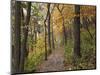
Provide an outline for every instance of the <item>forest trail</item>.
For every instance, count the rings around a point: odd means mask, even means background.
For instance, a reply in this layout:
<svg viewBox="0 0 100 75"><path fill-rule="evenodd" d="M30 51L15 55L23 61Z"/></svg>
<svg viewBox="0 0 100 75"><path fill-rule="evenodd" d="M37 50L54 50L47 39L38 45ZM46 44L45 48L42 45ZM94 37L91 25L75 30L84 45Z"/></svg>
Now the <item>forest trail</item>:
<svg viewBox="0 0 100 75"><path fill-rule="evenodd" d="M60 48L55 48L57 49L53 50L52 54L48 56L48 60L47 61L43 61L40 65L37 66L36 71L37 72L44 72L57 71L61 71L65 70L64 65L64 51L63 47L58 47Z"/></svg>

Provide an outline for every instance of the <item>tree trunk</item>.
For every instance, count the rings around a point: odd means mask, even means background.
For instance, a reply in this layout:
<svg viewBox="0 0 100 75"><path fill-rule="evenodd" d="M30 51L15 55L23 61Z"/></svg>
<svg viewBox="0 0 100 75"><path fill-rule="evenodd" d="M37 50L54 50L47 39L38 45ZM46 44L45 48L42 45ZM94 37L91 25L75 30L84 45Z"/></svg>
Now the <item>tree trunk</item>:
<svg viewBox="0 0 100 75"><path fill-rule="evenodd" d="M20 33L21 19L21 14L20 10L21 6L21 2L17 1L15 3L15 29L14 27L15 31L15 37L14 50L13 60L13 64L12 67L13 65L12 72L13 73L19 73L19 69L20 59L20 43L21 45L20 37Z"/></svg>
<svg viewBox="0 0 100 75"><path fill-rule="evenodd" d="M46 20L45 19L44 23L45 33L45 60L47 60L47 41L46 38L47 40L46 34L47 36L46 26L46 22L45 24Z"/></svg>
<svg viewBox="0 0 100 75"><path fill-rule="evenodd" d="M53 27L53 23L52 26L52 46L54 50L55 48L54 38Z"/></svg>
<svg viewBox="0 0 100 75"><path fill-rule="evenodd" d="M67 41L67 36L66 32L65 25L64 17L62 13L64 6L60 11L59 6L58 4L57 8L60 13L62 17L63 25L62 23L63 28L63 32L64 40L64 45L66 45Z"/></svg>
<svg viewBox="0 0 100 75"><path fill-rule="evenodd" d="M27 44L28 30L28 26L30 25L28 25L30 20L30 16L31 8L31 2L28 3L27 14L25 22L25 25L23 29L23 35L24 37L22 41L21 53L20 66L20 72L24 72L24 67L25 57L27 57L28 53L26 46Z"/></svg>
<svg viewBox="0 0 100 75"><path fill-rule="evenodd" d="M65 25L64 20L63 14L62 13L63 24L63 28L64 40L66 46L67 40L67 36L65 27L64 23Z"/></svg>
<svg viewBox="0 0 100 75"><path fill-rule="evenodd" d="M79 5L75 5L75 11L74 24L74 54L75 60L76 58L81 56L80 51L80 6Z"/></svg>
<svg viewBox="0 0 100 75"><path fill-rule="evenodd" d="M50 25L50 4L47 5L48 11L48 15L47 19L48 29L48 45L49 53L51 53L51 37L50 28L51 30Z"/></svg>

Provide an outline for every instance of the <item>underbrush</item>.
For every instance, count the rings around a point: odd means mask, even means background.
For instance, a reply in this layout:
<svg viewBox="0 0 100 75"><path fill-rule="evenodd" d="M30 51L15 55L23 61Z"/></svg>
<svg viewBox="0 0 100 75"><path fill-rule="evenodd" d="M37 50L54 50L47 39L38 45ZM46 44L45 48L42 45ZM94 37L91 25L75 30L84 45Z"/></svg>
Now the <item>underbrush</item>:
<svg viewBox="0 0 100 75"><path fill-rule="evenodd" d="M81 42L80 47L81 45L80 49L81 47L81 54L82 56L77 63L76 68L77 69L95 69L96 67L96 47L95 34L94 37L95 38L91 38L88 32L86 31L81 31ZM91 34L94 34L95 31L94 29L90 29Z"/></svg>
<svg viewBox="0 0 100 75"><path fill-rule="evenodd" d="M44 57L44 55L45 51L44 53L45 47L44 49L45 45L44 47L44 42L43 38L39 38L38 40L37 38L37 42L34 46L34 47L33 51L29 52L28 56L25 63L25 71L28 72L35 71L37 65L40 64Z"/></svg>
<svg viewBox="0 0 100 75"><path fill-rule="evenodd" d="M74 70L89 69L95 69L96 67L96 45L95 41L96 43L95 39L95 35L93 35L93 40L90 36L89 33L85 30L86 31L81 31L80 36L81 36L80 39L81 37L80 43L81 57L82 58L75 59L76 61L77 62L73 62L73 56L74 58L73 53L73 47L74 43L73 45L73 39L68 39L67 42L65 49L65 65L71 65L71 67L65 69L68 70ZM94 29L90 29L91 34L95 34L95 30Z"/></svg>

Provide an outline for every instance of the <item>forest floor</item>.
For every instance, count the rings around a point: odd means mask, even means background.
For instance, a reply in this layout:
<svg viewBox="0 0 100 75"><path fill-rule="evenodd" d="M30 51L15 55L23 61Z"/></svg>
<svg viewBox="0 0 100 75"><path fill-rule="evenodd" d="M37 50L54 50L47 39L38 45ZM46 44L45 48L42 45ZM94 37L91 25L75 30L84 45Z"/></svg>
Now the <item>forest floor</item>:
<svg viewBox="0 0 100 75"><path fill-rule="evenodd" d="M57 48L54 50L52 52L48 57L48 60L43 61L42 63L38 65L35 72L44 72L57 71L61 71L65 70L64 63L64 48L62 47L58 47L60 48Z"/></svg>

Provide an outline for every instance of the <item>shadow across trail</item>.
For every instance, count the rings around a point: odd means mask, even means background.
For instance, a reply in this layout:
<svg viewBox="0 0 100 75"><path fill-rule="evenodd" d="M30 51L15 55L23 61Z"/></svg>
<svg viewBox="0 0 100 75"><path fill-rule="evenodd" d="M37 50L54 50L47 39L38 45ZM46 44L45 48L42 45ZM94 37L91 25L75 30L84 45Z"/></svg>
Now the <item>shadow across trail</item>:
<svg viewBox="0 0 100 75"><path fill-rule="evenodd" d="M61 71L65 70L64 65L64 48L62 47L58 47L60 48L56 48L56 49L52 51L51 55L48 56L48 60L44 61L40 64L38 65L35 72L44 72L57 71Z"/></svg>

